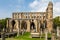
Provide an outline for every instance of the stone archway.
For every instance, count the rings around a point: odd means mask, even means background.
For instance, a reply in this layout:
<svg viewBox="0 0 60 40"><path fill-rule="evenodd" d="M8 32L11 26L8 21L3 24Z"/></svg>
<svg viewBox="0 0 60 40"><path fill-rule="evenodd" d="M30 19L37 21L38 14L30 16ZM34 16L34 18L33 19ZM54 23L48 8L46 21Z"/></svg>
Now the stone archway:
<svg viewBox="0 0 60 40"><path fill-rule="evenodd" d="M35 25L34 22L31 22L30 25L30 29L35 29Z"/></svg>
<svg viewBox="0 0 60 40"><path fill-rule="evenodd" d="M16 22L14 21L16 20L12 20L12 24L11 22L12 26L13 30L14 28L14 26Z"/></svg>
<svg viewBox="0 0 60 40"><path fill-rule="evenodd" d="M34 20L33 19L31 23L30 21L30 30L33 31L33 30L36 31Z"/></svg>
<svg viewBox="0 0 60 40"><path fill-rule="evenodd" d="M27 25L26 21L23 20L21 23L21 29L25 29L26 30L27 29Z"/></svg>
<svg viewBox="0 0 60 40"><path fill-rule="evenodd" d="M15 20L12 20L11 23L12 27L12 31L13 31L15 23L16 23Z"/></svg>

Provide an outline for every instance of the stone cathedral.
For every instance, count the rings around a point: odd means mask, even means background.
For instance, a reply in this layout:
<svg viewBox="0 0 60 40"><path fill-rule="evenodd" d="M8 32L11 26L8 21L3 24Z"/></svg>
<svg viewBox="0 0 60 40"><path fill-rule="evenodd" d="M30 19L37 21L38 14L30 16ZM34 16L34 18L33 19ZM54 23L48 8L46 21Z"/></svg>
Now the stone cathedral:
<svg viewBox="0 0 60 40"><path fill-rule="evenodd" d="M46 12L16 12L12 13L12 18L9 18L7 21L7 27L10 32L13 30L14 31L20 31L24 29L26 32L31 32L31 30L35 30L35 32L40 32L41 28L43 30L45 28L49 29L48 30L48 31L52 31L53 27L53 3L51 2L49 2L47 8L46 7Z"/></svg>

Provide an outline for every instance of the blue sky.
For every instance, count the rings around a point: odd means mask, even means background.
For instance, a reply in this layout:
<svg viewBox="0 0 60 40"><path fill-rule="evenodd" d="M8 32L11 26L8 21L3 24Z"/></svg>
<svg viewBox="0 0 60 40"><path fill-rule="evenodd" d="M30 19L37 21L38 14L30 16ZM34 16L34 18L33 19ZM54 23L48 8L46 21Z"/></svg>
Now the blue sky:
<svg viewBox="0 0 60 40"><path fill-rule="evenodd" d="M40 11L44 12L45 11L49 1L52 1L54 5L53 8L54 8L53 13L54 11L54 17L59 16L60 16L60 10L59 12L60 6L60 0L0 0L0 19L8 17L6 18L10 17L8 18L12 17L12 13L15 12L23 12L24 11L29 12L27 11L31 12L35 12L39 11L40 13Z"/></svg>

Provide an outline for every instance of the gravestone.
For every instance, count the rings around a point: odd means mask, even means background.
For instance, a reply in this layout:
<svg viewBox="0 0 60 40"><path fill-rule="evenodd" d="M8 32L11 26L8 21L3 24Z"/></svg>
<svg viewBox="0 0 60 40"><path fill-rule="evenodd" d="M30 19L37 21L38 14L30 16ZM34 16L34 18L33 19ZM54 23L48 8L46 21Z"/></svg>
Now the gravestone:
<svg viewBox="0 0 60 40"><path fill-rule="evenodd" d="M57 36L59 36L59 27L57 27Z"/></svg>
<svg viewBox="0 0 60 40"><path fill-rule="evenodd" d="M54 33L52 33L52 37L51 40L56 40L56 34Z"/></svg>
<svg viewBox="0 0 60 40"><path fill-rule="evenodd" d="M5 32L1 33L1 36L2 40L5 40L5 33L3 33Z"/></svg>
<svg viewBox="0 0 60 40"><path fill-rule="evenodd" d="M34 38L39 38L40 37L40 33L38 33L34 32L36 33L31 33L31 37L33 38L36 37Z"/></svg>
<svg viewBox="0 0 60 40"><path fill-rule="evenodd" d="M48 40L48 33L46 28L45 31L45 40Z"/></svg>
<svg viewBox="0 0 60 40"><path fill-rule="evenodd" d="M42 36L42 28L40 31L40 39Z"/></svg>

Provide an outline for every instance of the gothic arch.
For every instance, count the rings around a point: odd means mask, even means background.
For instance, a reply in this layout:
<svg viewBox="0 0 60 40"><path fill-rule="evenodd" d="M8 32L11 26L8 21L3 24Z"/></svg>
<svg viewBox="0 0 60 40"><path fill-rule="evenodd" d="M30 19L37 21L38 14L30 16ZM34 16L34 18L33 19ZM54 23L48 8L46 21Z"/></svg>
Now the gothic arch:
<svg viewBox="0 0 60 40"><path fill-rule="evenodd" d="M16 21L14 20L11 21L12 29L14 29L14 25L16 24Z"/></svg>
<svg viewBox="0 0 60 40"><path fill-rule="evenodd" d="M32 20L32 22L30 22L30 29L35 29L35 23L33 21L35 20Z"/></svg>
<svg viewBox="0 0 60 40"><path fill-rule="evenodd" d="M23 20L21 23L21 29L27 29L27 22Z"/></svg>

